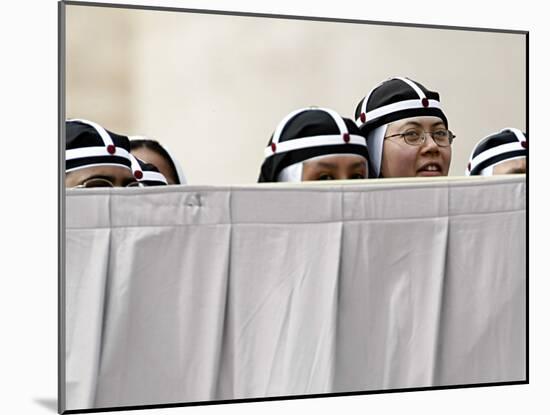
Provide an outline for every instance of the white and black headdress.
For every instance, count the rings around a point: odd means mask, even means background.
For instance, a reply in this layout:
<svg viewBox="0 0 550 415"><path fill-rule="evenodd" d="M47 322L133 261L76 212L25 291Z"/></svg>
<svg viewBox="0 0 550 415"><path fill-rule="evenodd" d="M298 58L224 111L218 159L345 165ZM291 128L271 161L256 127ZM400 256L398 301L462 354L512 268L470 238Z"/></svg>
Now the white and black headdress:
<svg viewBox="0 0 550 415"><path fill-rule="evenodd" d="M472 151L465 174L468 175L492 175L492 171L494 166L502 162L527 156L527 142L526 135L518 129L514 128L507 128L495 133L489 135L478 142Z"/></svg>
<svg viewBox="0 0 550 415"><path fill-rule="evenodd" d="M107 131L100 125L91 121L80 119L72 119L66 121L66 151L65 155L66 165L66 173L84 168L109 165L123 167L131 169L130 145L127 137Z"/></svg>
<svg viewBox="0 0 550 415"><path fill-rule="evenodd" d="M372 172L375 177L379 177L382 155L383 141L388 123L403 119L421 116L433 116L441 118L448 129L448 121L441 107L438 93L429 90L419 83L408 78L402 77L392 77L376 85L358 104L355 111L356 124L367 139L371 160Z"/></svg>
<svg viewBox="0 0 550 415"><path fill-rule="evenodd" d="M350 154L362 156L368 161L367 143L357 127L352 120L343 118L334 111L326 108L310 107L297 110L287 115L277 126L264 152L265 159L262 165L258 182L292 181L290 180L280 180L279 176L284 169L290 166L301 166L301 162L321 156Z"/></svg>
<svg viewBox="0 0 550 415"><path fill-rule="evenodd" d="M145 162L131 155L132 167L132 171L135 177L141 185L146 186L153 186L168 185L167 181L164 175L153 165Z"/></svg>

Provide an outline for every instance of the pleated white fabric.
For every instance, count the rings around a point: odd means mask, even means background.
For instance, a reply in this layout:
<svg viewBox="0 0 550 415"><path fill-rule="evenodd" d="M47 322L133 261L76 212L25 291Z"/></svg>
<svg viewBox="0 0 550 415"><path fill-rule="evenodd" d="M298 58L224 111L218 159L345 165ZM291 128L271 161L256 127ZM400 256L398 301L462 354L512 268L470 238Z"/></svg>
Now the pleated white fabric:
<svg viewBox="0 0 550 415"><path fill-rule="evenodd" d="M524 380L526 375L526 203L524 175L504 177L425 180L373 180L356 183L214 187L178 186L131 189L67 190L66 206L65 409L77 409L357 391Z"/></svg>

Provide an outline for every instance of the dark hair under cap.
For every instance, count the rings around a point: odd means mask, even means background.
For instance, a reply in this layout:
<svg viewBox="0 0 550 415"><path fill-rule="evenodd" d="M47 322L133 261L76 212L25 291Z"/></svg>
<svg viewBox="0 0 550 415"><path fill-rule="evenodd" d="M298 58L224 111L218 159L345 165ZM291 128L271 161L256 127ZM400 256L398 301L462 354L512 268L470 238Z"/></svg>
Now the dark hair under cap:
<svg viewBox="0 0 550 415"><path fill-rule="evenodd" d="M437 92L429 90L419 83L408 78L400 77L393 77L382 82L372 89L367 96L362 99L358 104L355 111L356 123L363 132L372 130L382 125L395 121L407 118L421 116L435 116L441 118L448 128L448 123L447 118L440 107L439 96Z"/></svg>
<svg viewBox="0 0 550 415"><path fill-rule="evenodd" d="M466 172L467 175L480 175L485 168L506 160L518 157L523 157L527 156L527 138L526 134L515 128L507 128L484 138L477 143L472 152L469 161Z"/></svg>
<svg viewBox="0 0 550 415"><path fill-rule="evenodd" d="M92 167L100 165L112 165L125 167L131 169L130 148L129 141L127 137L106 130L98 124L87 120L68 120L66 123L66 173L83 168Z"/></svg>
<svg viewBox="0 0 550 415"><path fill-rule="evenodd" d="M130 140L130 144L131 150L135 150L141 148L145 148L154 152L161 156L168 164L170 168L172 175L175 180L176 184L184 184L176 166L174 161L171 156L168 152L158 141L151 139L134 139Z"/></svg>
<svg viewBox="0 0 550 415"><path fill-rule="evenodd" d="M276 182L279 174L285 167L319 156L337 154L357 154L368 160L366 141L353 121L339 116L335 111L323 108L312 107L298 110L287 115L279 124L272 135L265 150L265 159L261 167L258 182Z"/></svg>

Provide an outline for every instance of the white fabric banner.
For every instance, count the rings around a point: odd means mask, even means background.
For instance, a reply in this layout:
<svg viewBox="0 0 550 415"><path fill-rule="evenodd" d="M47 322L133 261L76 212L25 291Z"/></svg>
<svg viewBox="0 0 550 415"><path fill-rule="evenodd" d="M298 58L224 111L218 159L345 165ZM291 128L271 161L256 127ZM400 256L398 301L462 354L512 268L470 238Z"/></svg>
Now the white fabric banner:
<svg viewBox="0 0 550 415"><path fill-rule="evenodd" d="M175 186L127 189L67 190L66 211L65 409L78 409L372 390L526 380L526 201L524 176L505 177L422 180L373 180L335 184L283 184L224 187Z"/></svg>

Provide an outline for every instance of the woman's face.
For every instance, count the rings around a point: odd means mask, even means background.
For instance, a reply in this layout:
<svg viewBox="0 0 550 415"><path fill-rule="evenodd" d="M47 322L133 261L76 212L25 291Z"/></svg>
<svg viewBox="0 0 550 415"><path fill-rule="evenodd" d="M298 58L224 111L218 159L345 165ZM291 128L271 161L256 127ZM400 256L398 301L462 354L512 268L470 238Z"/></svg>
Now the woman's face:
<svg viewBox="0 0 550 415"><path fill-rule="evenodd" d="M302 176L302 181L323 180L336 180L363 179L368 177L368 172L366 159L358 155L336 155L332 156L327 156L304 162Z"/></svg>
<svg viewBox="0 0 550 415"><path fill-rule="evenodd" d="M424 142L417 147L406 143L402 136L398 136L384 139L381 168L381 176L385 178L392 177L424 177L447 176L451 159L451 147L441 147L436 144L429 133ZM445 125L440 118L432 116L423 116L404 119L389 124L386 131L385 137L406 132L410 130L415 130L419 132L432 132L446 129Z"/></svg>

